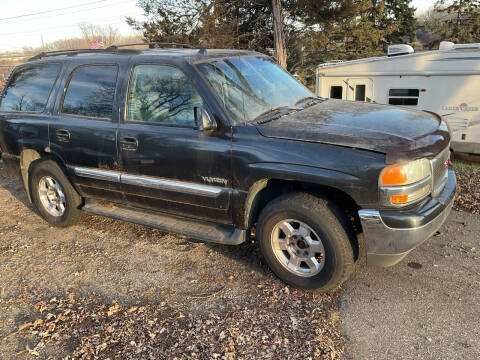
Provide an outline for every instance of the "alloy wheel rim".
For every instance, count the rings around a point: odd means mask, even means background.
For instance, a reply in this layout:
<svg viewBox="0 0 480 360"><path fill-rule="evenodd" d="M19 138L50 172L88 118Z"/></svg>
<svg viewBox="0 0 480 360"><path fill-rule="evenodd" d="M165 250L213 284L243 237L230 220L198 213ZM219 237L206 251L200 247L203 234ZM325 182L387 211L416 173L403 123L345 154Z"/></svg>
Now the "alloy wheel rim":
<svg viewBox="0 0 480 360"><path fill-rule="evenodd" d="M320 238L314 230L304 222L293 219L287 219L278 222L274 227L271 234L271 244L275 257L284 268L297 276L310 277L319 273L323 268L325 264L325 250L322 242Z"/></svg>
<svg viewBox="0 0 480 360"><path fill-rule="evenodd" d="M45 176L40 179L39 184L38 191L40 200L45 210L52 216L57 217L61 217L65 213L66 207L66 199L63 190L58 181L53 178L49 176Z"/></svg>

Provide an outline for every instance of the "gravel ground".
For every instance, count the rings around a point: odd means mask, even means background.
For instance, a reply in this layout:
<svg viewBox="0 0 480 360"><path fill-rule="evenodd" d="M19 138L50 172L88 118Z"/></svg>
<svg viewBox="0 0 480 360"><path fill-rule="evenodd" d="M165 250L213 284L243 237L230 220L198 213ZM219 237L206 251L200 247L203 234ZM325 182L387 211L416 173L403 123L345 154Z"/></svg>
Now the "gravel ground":
<svg viewBox="0 0 480 360"><path fill-rule="evenodd" d="M347 358L367 360L368 359L480 359L480 216L454 210L438 235L433 237L412 252L400 263L392 267L383 269L379 268L360 267L356 274L345 284L340 301L340 311L342 323L342 331L347 344Z"/></svg>
<svg viewBox="0 0 480 360"><path fill-rule="evenodd" d="M480 165L472 163L455 163L459 187L454 208L471 212L453 211L440 232L409 254L401 263L389 268L371 268L360 265L356 274L345 284L340 299L340 310L343 334L346 342L346 357L353 359L472 359L480 359L480 214Z"/></svg>
<svg viewBox="0 0 480 360"><path fill-rule="evenodd" d="M234 247L205 244L140 226L88 215L79 225L66 229L52 228L31 210L20 182L6 178L0 164L0 359L60 358L225 359L393 359L480 359L479 335L480 291L480 216L454 210L439 234L411 253L402 263L388 269L368 268L361 262L356 273L340 291L322 295L294 290L276 279L261 260L255 246L251 244ZM469 166L460 169L461 201L456 209L477 210L478 168Z"/></svg>
<svg viewBox="0 0 480 360"><path fill-rule="evenodd" d="M255 246L248 244L237 247L230 247L199 243L177 236L135 225L89 215L79 225L66 229L52 228L32 211L20 182L6 178L0 165L0 359L94 358L191 359L246 359L343 358L343 340L340 335L336 292L325 295L297 291L287 287L273 276L262 262Z"/></svg>

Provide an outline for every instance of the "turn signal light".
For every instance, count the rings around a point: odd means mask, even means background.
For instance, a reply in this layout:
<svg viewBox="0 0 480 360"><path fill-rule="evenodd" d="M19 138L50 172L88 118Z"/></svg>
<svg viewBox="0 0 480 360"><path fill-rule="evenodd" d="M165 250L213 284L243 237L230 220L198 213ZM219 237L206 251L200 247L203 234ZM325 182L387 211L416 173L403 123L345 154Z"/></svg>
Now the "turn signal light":
<svg viewBox="0 0 480 360"><path fill-rule="evenodd" d="M390 200L392 204L404 204L408 202L408 194L404 194L400 195L392 195L390 199Z"/></svg>
<svg viewBox="0 0 480 360"><path fill-rule="evenodd" d="M393 165L384 169L381 176L381 183L384 185L401 185L406 184L407 180L407 173L405 167L402 165Z"/></svg>

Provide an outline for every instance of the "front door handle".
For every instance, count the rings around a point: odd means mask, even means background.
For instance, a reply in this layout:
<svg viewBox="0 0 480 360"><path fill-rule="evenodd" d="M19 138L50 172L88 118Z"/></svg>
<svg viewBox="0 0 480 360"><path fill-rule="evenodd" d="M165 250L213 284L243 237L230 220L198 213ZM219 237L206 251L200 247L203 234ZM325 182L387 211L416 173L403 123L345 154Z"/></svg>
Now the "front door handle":
<svg viewBox="0 0 480 360"><path fill-rule="evenodd" d="M65 129L59 129L57 130L56 131L56 136L59 142L69 142L71 137L71 132Z"/></svg>
<svg viewBox="0 0 480 360"><path fill-rule="evenodd" d="M121 149L124 150L129 151L133 151L137 150L138 146L138 141L136 138L130 137L124 137L120 139L120 141Z"/></svg>

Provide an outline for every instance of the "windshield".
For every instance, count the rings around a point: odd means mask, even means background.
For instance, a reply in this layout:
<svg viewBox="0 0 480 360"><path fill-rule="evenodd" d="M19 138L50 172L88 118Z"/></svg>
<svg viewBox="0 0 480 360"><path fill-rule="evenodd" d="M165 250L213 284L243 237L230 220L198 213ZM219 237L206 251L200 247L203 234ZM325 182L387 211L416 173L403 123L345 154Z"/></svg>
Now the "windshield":
<svg viewBox="0 0 480 360"><path fill-rule="evenodd" d="M315 95L311 92L288 73L275 63L265 57L234 57L206 63L198 64L199 69L206 77L225 106L235 117L239 121L251 122L261 115L280 107L293 108L301 100Z"/></svg>

